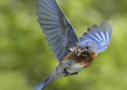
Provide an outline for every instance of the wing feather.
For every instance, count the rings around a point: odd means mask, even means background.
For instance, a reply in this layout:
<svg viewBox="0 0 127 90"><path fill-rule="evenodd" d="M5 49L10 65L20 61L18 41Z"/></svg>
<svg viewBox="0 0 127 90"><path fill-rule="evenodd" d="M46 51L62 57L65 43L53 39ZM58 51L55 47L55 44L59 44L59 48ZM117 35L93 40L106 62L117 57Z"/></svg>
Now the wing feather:
<svg viewBox="0 0 127 90"><path fill-rule="evenodd" d="M81 42L87 39L89 39L93 40L97 42L98 48L97 52L98 54L106 50L108 47L110 43L112 35L112 29L113 25L112 21L109 21L108 29L106 31L106 27L104 21L101 25L101 27L102 31L100 31L97 25L95 25L93 26L94 30L94 31L88 28L88 33L85 33L83 38L82 36L80 39Z"/></svg>
<svg viewBox="0 0 127 90"><path fill-rule="evenodd" d="M75 44L80 42L80 41L77 36L75 31L72 25L63 12L55 0L38 0L37 6L38 10L37 12L38 20L39 23L43 31L46 36L46 38L48 41L48 42L52 49L59 62L70 52L69 48L74 47L77 45Z"/></svg>

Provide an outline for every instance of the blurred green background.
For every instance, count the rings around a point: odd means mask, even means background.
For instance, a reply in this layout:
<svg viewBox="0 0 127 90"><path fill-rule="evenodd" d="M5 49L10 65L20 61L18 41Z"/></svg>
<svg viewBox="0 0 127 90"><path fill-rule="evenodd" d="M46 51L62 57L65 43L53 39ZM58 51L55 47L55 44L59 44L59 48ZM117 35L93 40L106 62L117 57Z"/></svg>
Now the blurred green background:
<svg viewBox="0 0 127 90"><path fill-rule="evenodd" d="M58 64L58 62L55 57L45 38L45 36L42 31L37 21L36 11L37 11L35 3L36 3L36 0L0 0L0 90L32 90L34 86L42 81L51 74ZM103 53L99 54L92 65L81 72L77 75L69 77L63 78L51 84L46 90L127 90L127 52L126 54L127 48L127 0L57 0L59 4L75 28L77 33L80 38L89 26L91 29L94 24L100 25L101 21L105 21L107 25L109 20L113 20L113 35L111 43L108 50Z"/></svg>

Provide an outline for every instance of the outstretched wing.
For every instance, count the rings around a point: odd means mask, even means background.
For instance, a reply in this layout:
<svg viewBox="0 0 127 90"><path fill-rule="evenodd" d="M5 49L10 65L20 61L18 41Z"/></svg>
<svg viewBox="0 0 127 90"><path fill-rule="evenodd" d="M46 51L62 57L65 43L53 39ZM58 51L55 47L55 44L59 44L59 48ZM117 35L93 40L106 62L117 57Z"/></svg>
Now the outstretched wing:
<svg viewBox="0 0 127 90"><path fill-rule="evenodd" d="M38 10L37 12L38 20L39 23L43 31L46 36L46 40L47 39L49 44L54 52L56 57L57 57L58 61L61 61L65 55L66 55L71 51L68 49L77 45L75 44L79 42L79 40L74 29L72 25L63 12L56 2L55 0L38 0L37 6Z"/></svg>
<svg viewBox="0 0 127 90"><path fill-rule="evenodd" d="M100 53L106 50L108 47L110 43L112 35L112 29L113 25L112 21L109 21L109 24L107 29L106 31L106 27L104 21L101 25L101 27L102 31L100 31L97 25L95 25L93 26L94 30L94 31L89 28L88 29L88 33L86 33L85 32L84 37L80 38L80 41L87 40L85 39L90 39L96 41L98 46L97 54L98 53Z"/></svg>

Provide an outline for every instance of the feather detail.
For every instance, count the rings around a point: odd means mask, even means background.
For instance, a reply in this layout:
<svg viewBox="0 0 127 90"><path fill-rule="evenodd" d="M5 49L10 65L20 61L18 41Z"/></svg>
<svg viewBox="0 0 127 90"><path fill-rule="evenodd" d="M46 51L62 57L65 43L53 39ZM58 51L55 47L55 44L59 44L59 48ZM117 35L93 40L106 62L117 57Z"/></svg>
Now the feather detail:
<svg viewBox="0 0 127 90"><path fill-rule="evenodd" d="M106 31L105 23L103 22L101 23L101 27L102 31L100 31L97 25L95 25L93 26L94 30L94 32L92 29L88 28L87 32L88 30L88 33L84 33L83 36L85 37L80 38L80 41L83 42L85 40L90 39L94 41L96 41L96 42L98 46L97 54L98 54L106 50L108 47L110 43L112 35L112 29L113 25L112 21L109 21L108 29Z"/></svg>
<svg viewBox="0 0 127 90"><path fill-rule="evenodd" d="M38 3L36 4L38 9L37 13L38 19L38 21L43 31L46 36L46 38L48 41L48 42L52 49L59 62L70 52L69 48L77 46L76 45L76 43L80 42L72 25L62 10L57 3L56 0L38 0ZM61 51L59 51L60 49ZM62 51L62 53L60 52Z"/></svg>

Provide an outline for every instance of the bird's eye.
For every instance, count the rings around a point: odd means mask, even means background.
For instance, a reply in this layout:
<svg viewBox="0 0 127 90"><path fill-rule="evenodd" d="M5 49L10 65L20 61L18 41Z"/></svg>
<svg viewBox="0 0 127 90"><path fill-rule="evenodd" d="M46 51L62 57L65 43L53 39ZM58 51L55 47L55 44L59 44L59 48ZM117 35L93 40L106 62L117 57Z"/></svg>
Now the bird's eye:
<svg viewBox="0 0 127 90"><path fill-rule="evenodd" d="M86 49L89 49L91 47L87 46L86 45Z"/></svg>

